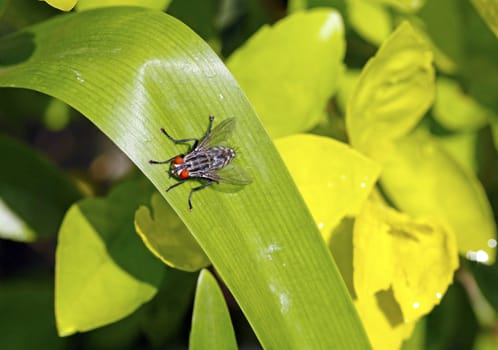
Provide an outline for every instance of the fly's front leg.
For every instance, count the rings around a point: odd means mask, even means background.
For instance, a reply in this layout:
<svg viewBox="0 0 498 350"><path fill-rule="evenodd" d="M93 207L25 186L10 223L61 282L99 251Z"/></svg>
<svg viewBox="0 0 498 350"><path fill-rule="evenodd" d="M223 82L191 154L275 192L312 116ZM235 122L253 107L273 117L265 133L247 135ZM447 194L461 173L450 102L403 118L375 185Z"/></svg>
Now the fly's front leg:
<svg viewBox="0 0 498 350"><path fill-rule="evenodd" d="M169 159L163 161L149 160L149 164L165 164L169 163L173 160L178 157L182 157L185 155L181 154L176 156L175 156Z"/></svg>
<svg viewBox="0 0 498 350"><path fill-rule="evenodd" d="M193 188L190 193L188 198L189 210L192 210L193 208L191 202L192 197L194 193L195 192L203 189L211 185L216 182L209 180L208 181L204 183L200 186Z"/></svg>

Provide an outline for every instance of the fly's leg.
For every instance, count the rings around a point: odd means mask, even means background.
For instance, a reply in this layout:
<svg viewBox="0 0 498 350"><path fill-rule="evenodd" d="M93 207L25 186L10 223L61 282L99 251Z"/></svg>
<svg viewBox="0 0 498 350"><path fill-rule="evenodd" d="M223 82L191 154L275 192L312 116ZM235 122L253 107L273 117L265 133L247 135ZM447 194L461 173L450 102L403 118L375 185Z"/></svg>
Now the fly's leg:
<svg viewBox="0 0 498 350"><path fill-rule="evenodd" d="M164 128L160 128L161 132L172 141L177 144L182 143L187 143L193 141L194 141L194 145L193 145L192 149L195 149L199 141L197 138L176 139L171 136L167 132ZM148 160L150 164L165 164L170 162L179 156L183 157L185 155L182 154L175 156L163 161Z"/></svg>
<svg viewBox="0 0 498 350"><path fill-rule="evenodd" d="M166 192L168 192L174 188L186 182L189 179L183 179L172 185L166 189Z"/></svg>
<svg viewBox="0 0 498 350"><path fill-rule="evenodd" d="M149 160L149 164L164 164L169 163L176 158L180 156L182 157L185 156L181 154L176 156L175 156L169 159L163 161Z"/></svg>
<svg viewBox="0 0 498 350"><path fill-rule="evenodd" d="M195 138L176 139L171 136L171 134L170 136L164 128L160 128L161 132L169 139L175 143L178 144L182 143L186 143L194 141L194 143L192 149L195 149L199 141L199 139Z"/></svg>
<svg viewBox="0 0 498 350"><path fill-rule="evenodd" d="M194 141L194 143L192 147L192 150L196 148L199 142L199 139L195 138L176 139L169 135L167 131L163 128L160 128L161 132L169 139L173 142L177 144L184 143L186 143ZM211 133L212 127L214 120L214 116L210 114L209 119L209 123L208 130L204 138L208 136ZM176 158L174 157L169 160ZM158 164L156 163L151 163L154 164Z"/></svg>
<svg viewBox="0 0 498 350"><path fill-rule="evenodd" d="M211 185L216 182L210 180L209 181L204 183L200 186L193 188L190 193L188 198L189 210L191 211L193 208L191 202L192 197L194 193L195 192L203 189Z"/></svg>
<svg viewBox="0 0 498 350"><path fill-rule="evenodd" d="M213 123L214 121L214 117L215 119L214 115L209 115L209 122L208 129L204 137L202 138L204 139L210 135L212 128Z"/></svg>
<svg viewBox="0 0 498 350"><path fill-rule="evenodd" d="M208 131L206 132L206 136L203 137L205 137L209 135L211 132L212 127L213 129L214 115L211 115L209 116L209 120Z"/></svg>

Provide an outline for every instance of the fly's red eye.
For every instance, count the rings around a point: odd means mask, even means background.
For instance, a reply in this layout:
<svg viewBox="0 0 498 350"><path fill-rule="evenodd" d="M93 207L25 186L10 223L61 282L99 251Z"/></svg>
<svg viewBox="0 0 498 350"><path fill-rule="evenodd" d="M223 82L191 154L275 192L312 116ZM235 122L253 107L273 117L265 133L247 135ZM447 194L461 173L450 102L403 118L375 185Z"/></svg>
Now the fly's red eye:
<svg viewBox="0 0 498 350"><path fill-rule="evenodd" d="M184 158L179 156L177 157L173 160L173 162L174 164L179 165L184 163Z"/></svg>
<svg viewBox="0 0 498 350"><path fill-rule="evenodd" d="M183 169L180 173L179 175L180 179L187 179L189 177L189 173L188 169Z"/></svg>

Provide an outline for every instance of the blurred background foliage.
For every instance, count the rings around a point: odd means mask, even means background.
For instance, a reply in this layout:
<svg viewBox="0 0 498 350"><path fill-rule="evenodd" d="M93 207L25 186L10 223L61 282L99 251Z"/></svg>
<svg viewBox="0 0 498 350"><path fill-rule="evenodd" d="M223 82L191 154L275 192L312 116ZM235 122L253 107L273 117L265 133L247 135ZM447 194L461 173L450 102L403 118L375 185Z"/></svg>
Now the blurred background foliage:
<svg viewBox="0 0 498 350"><path fill-rule="evenodd" d="M0 0L0 35L6 35L69 10L82 11L102 6L137 5L164 11L186 23L211 46L225 62L250 99L293 176L339 266L374 348L437 349L493 349L498 347L498 269L495 259L498 200L498 2L491 0L419 0L282 0L64 1ZM185 348L188 341L192 312L207 312L209 305L193 304L196 274L158 267L143 250L140 260L156 285L176 284L178 289L160 288L154 298L126 318L102 328L64 338L57 337L54 315L54 275L56 236L67 209L80 198L109 194L102 206L118 202L137 186L145 198L135 198L126 210L132 212L147 201L153 190L135 179L137 171L125 155L83 117L61 101L32 91L6 88L0 91L0 224L0 349L32 349L39 343L51 348ZM315 7L337 8L344 22L344 37L334 38L334 51L316 45L318 51L301 54L307 43L304 32L317 30L304 19L299 23L300 12ZM156 229L146 206L136 213L137 230L152 251L167 264L191 271L207 265L206 258L194 243L181 243L192 248L191 257L173 261L143 235ZM258 348L258 341L227 290L223 288L239 347ZM348 172L364 174L359 179L336 179L338 188L328 189L330 178L322 175ZM7 205L13 196L22 196L24 205L13 209L24 220L16 223ZM66 214L75 220L92 200L86 198ZM60 228L58 254L64 254L64 239L72 230L65 225ZM178 224L178 231L187 231L169 208L163 208ZM119 311L115 317L106 315L103 324L123 318ZM10 60L7 51L0 49L0 63ZM128 288L146 288L126 280L122 284ZM211 277L205 273L201 278L212 289ZM155 294L146 290L140 305ZM230 347L233 335L228 333L224 346ZM193 323L193 334L204 332ZM292 29L297 35L281 39ZM308 67L304 76L297 67ZM72 330L58 330L63 334L73 334Z"/></svg>

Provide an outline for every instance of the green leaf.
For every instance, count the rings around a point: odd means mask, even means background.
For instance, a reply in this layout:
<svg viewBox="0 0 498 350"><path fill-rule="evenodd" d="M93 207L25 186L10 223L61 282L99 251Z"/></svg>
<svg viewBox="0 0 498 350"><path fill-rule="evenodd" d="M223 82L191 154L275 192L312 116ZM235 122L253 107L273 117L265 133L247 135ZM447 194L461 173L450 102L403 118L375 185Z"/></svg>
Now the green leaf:
<svg viewBox="0 0 498 350"><path fill-rule="evenodd" d="M211 264L209 260L202 249L183 223L174 212L164 199L155 193L152 197L151 202L153 218L148 207L143 206L139 208L135 214L135 229L151 252L159 258L166 264L175 268L186 271L196 271ZM155 218L161 218L159 221Z"/></svg>
<svg viewBox="0 0 498 350"><path fill-rule="evenodd" d="M401 11L407 12L410 13L415 12L424 6L425 2L425 0L414 0L416 1L410 0L374 0L374 2L379 2L390 5Z"/></svg>
<svg viewBox="0 0 498 350"><path fill-rule="evenodd" d="M242 47L235 52L228 60L228 67L247 94L270 134L275 137L306 131L317 125L324 117L326 102L335 93L345 51L344 30L341 17L337 11L324 8L297 12L276 23L273 27L264 26Z"/></svg>
<svg viewBox="0 0 498 350"><path fill-rule="evenodd" d="M222 10L218 1L219 0L183 0L179 1L173 1L167 9L168 14L169 14L183 22L202 38L209 43L212 48L218 53L221 49L221 44L219 36L219 31L221 31L223 26L221 24Z"/></svg>
<svg viewBox="0 0 498 350"><path fill-rule="evenodd" d="M56 99L51 99L44 114L44 123L47 128L52 131L59 131L65 128L68 124L70 120L70 114L71 110L69 106L61 101Z"/></svg>
<svg viewBox="0 0 498 350"><path fill-rule="evenodd" d="M370 0L348 0L348 19L355 31L359 33L364 39L374 44L380 45L389 35L391 32L393 27L391 17L388 9L380 4Z"/></svg>
<svg viewBox="0 0 498 350"><path fill-rule="evenodd" d="M381 47L376 55L366 64L356 85L348 104L346 118L348 134L354 147L376 160L383 160L387 158L393 147L393 141L409 132L422 117L431 104L434 96L434 70L432 66L432 55L421 38L414 31L408 23L404 21Z"/></svg>
<svg viewBox="0 0 498 350"><path fill-rule="evenodd" d="M498 118L497 120L493 120L491 124L491 128L494 144L496 149L498 150Z"/></svg>
<svg viewBox="0 0 498 350"><path fill-rule="evenodd" d="M427 325L426 319L422 319L416 323L415 328L412 334L402 345L401 350L423 350L428 348L427 341L426 329Z"/></svg>
<svg viewBox="0 0 498 350"><path fill-rule="evenodd" d="M0 33L3 35L14 31L18 29L41 21L55 15L60 14L60 12L42 1L24 0L19 0L13 1L9 0L0 1Z"/></svg>
<svg viewBox="0 0 498 350"><path fill-rule="evenodd" d="M453 80L442 78L437 78L436 85L437 98L435 100L433 113L436 120L448 129L453 130L469 131L469 129L476 129L481 128L487 123L488 119L492 116L492 112L484 108L470 96L465 95L458 83Z"/></svg>
<svg viewBox="0 0 498 350"><path fill-rule="evenodd" d="M222 292L213 276L207 270L203 270L199 276L194 306L189 344L189 350L204 349L237 349L237 344L229 313Z"/></svg>
<svg viewBox="0 0 498 350"><path fill-rule="evenodd" d="M0 347L3 349L34 349L39 348L41 343L45 347L56 350L61 349L67 349L68 345L66 340L58 337L55 327L55 323L53 311L53 279L48 279L44 280L31 276L31 280L8 280L3 278L0 287L0 327L2 330L2 335L0 338ZM25 333L29 330L29 336Z"/></svg>
<svg viewBox="0 0 498 350"><path fill-rule="evenodd" d="M91 349L124 349L131 346L129 344L137 344L141 341L143 336L141 326L140 312L136 312L129 316L122 319L117 322L105 326L92 331L84 335L74 336L71 339L77 338L85 340L85 347Z"/></svg>
<svg viewBox="0 0 498 350"><path fill-rule="evenodd" d="M489 264L493 263L495 259L496 249L489 244L490 240L496 239L496 229L491 208L481 184L472 174L466 171L433 140L429 136L415 135L406 138L400 141L395 152L392 157L385 165L381 178L382 185L391 200L402 210L415 216L430 216L445 220L452 228L456 235L459 252L470 259Z"/></svg>
<svg viewBox="0 0 498 350"><path fill-rule="evenodd" d="M334 229L345 216L354 216L360 209L363 203L368 197L380 174L380 166L376 163L365 157L347 145L330 138L308 134L300 134L278 139L276 145L315 220L326 242L329 242ZM303 166L303 161L311 165L313 166ZM333 200L340 197L342 200Z"/></svg>
<svg viewBox="0 0 498 350"><path fill-rule="evenodd" d="M8 1L6 0L0 0L0 18L4 15L4 11L7 9Z"/></svg>
<svg viewBox="0 0 498 350"><path fill-rule="evenodd" d="M162 10L166 9L169 4L172 0L79 0L75 8L79 11L87 10L101 7L120 6L139 6L154 9Z"/></svg>
<svg viewBox="0 0 498 350"><path fill-rule="evenodd" d="M191 317L192 304L198 273L188 273L177 270L167 268L165 272L162 284L158 292L155 297L141 308L141 326L143 332L154 348L165 348L167 342L173 340L184 331L185 320Z"/></svg>
<svg viewBox="0 0 498 350"><path fill-rule="evenodd" d="M0 154L2 161L2 171L0 171L0 237L20 241L32 241L40 238L52 236L56 234L65 212L70 205L81 197L74 183L58 168L28 147L12 139L0 135Z"/></svg>
<svg viewBox="0 0 498 350"><path fill-rule="evenodd" d="M470 0L478 12L492 31L498 38L498 1L494 0Z"/></svg>
<svg viewBox="0 0 498 350"><path fill-rule="evenodd" d="M45 2L51 6L60 10L65 11L69 11L77 4L78 0L45 0Z"/></svg>
<svg viewBox="0 0 498 350"><path fill-rule="evenodd" d="M147 201L152 192L151 186L143 180L121 184L105 199L85 199L72 206L63 221L60 231L56 255L56 302L55 306L59 335L66 336L78 331L85 331L99 327L123 318L154 296L163 275L163 265L149 253L133 230L133 219L136 208Z"/></svg>
<svg viewBox="0 0 498 350"><path fill-rule="evenodd" d="M451 156L462 167L468 172L476 175L479 168L479 159L477 159L476 155L478 151L478 147L477 147L479 140L477 131L472 131L470 132L465 132L445 135L439 136L434 138Z"/></svg>
<svg viewBox="0 0 498 350"><path fill-rule="evenodd" d="M61 16L11 36L0 38L0 86L20 87L34 89L59 98L84 114L112 139L149 178L184 222L205 252L241 307L263 346L267 348L337 347L368 348L368 342L345 286L306 206L272 143L240 88L223 64L208 45L180 22L158 11L135 8L114 8L95 10ZM194 195L194 211L189 211L186 202L190 190L197 183L188 183L167 193L164 190L175 182L167 177L166 168L149 164L149 159L166 159L186 150L184 146L174 144L159 131L163 126L175 137L199 137L205 132L208 114L215 114L217 123L227 117L236 117L238 124L232 143L237 150L239 165L249 168L254 182L235 194L206 189ZM103 299L101 286L95 286L97 298ZM121 205L134 198L122 198Z"/></svg>
<svg viewBox="0 0 498 350"><path fill-rule="evenodd" d="M348 68L341 77L336 97L336 101L341 111L346 111L348 102L350 98L354 91L355 86L360 76L360 71L356 69L350 69Z"/></svg>
<svg viewBox="0 0 498 350"><path fill-rule="evenodd" d="M304 10L307 8L308 2L307 0L289 0L288 3L287 9L288 13L296 12L297 11Z"/></svg>
<svg viewBox="0 0 498 350"><path fill-rule="evenodd" d="M498 341L496 337L496 335L491 332L487 331L482 331L477 335L477 339L475 341L473 349L476 350L490 350L497 349L498 347Z"/></svg>
<svg viewBox="0 0 498 350"><path fill-rule="evenodd" d="M454 74L465 66L464 59L468 54L468 50L464 41L465 33L468 29L468 20L461 3L451 0L440 0L436 1L428 1L416 16L409 19L419 35L421 35L428 44L434 54L434 62L440 72L450 74ZM442 14L445 14L445 20L441 20ZM471 40L475 40L473 35Z"/></svg>

